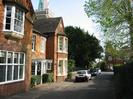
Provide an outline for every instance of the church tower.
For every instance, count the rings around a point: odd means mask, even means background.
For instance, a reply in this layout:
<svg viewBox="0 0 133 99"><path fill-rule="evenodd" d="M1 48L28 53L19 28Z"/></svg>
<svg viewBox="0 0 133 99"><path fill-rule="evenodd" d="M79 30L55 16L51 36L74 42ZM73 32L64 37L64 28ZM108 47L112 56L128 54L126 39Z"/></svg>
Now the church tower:
<svg viewBox="0 0 133 99"><path fill-rule="evenodd" d="M44 11L44 0L39 0L38 11Z"/></svg>
<svg viewBox="0 0 133 99"><path fill-rule="evenodd" d="M49 4L49 0L39 0L39 3L38 8L36 14L38 18L47 17L45 18L53 17L53 13L49 10L48 6Z"/></svg>

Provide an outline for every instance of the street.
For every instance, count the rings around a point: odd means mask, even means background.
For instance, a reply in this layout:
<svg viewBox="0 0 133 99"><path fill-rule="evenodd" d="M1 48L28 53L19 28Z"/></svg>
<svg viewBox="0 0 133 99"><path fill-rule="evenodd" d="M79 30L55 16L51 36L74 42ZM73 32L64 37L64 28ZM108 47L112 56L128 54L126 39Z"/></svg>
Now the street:
<svg viewBox="0 0 133 99"><path fill-rule="evenodd" d="M43 86L43 85L35 89L30 91L30 92L17 95L10 97L6 99L115 99L114 92L113 84L112 79L113 73L111 72L103 72L101 75L94 78L88 82L76 82L70 81L72 82L65 82L54 84L48 84L50 85L46 87L46 85Z"/></svg>
<svg viewBox="0 0 133 99"><path fill-rule="evenodd" d="M103 73L102 75L96 78L91 80L88 82L84 82L74 83L64 88L58 89L56 89L56 90L49 93L44 94L38 98L36 99L45 99L43 98L48 99L114 99L113 88L111 81L112 76L111 78L112 73Z"/></svg>

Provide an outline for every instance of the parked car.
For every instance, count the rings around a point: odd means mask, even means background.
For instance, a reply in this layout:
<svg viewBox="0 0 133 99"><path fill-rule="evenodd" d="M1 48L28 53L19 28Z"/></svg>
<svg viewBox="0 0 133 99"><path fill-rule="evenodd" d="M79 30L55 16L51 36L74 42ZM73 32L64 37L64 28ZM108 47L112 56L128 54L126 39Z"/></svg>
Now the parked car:
<svg viewBox="0 0 133 99"><path fill-rule="evenodd" d="M95 68L91 68L90 71L91 75L93 76L97 76L97 70Z"/></svg>
<svg viewBox="0 0 133 99"><path fill-rule="evenodd" d="M101 69L99 68L92 68L91 67L90 72L92 76L98 76L96 75L101 74Z"/></svg>
<svg viewBox="0 0 133 99"><path fill-rule="evenodd" d="M87 81L91 80L91 74L89 70L80 70L78 71L77 72L77 73L75 77L75 81L77 82L78 81Z"/></svg>

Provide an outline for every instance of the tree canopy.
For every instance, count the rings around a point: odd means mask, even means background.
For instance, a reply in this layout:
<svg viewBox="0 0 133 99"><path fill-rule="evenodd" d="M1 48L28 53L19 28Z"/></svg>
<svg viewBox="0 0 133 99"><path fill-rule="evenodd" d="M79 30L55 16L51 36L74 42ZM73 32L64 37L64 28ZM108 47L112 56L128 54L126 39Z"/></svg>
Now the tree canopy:
<svg viewBox="0 0 133 99"><path fill-rule="evenodd" d="M85 10L88 16L92 18L95 22L99 23L104 33L104 34L108 41L112 41L112 42L117 44L117 47L123 48L121 47L127 46L131 47L133 50L133 13L133 5L132 0L86 0L85 5Z"/></svg>
<svg viewBox="0 0 133 99"><path fill-rule="evenodd" d="M74 59L75 61L75 65L79 67L85 67L89 66L92 62L94 62L96 58L100 58L101 56L101 54L103 50L99 43L99 40L95 37L93 35L89 35L89 33L84 31L84 30L78 27L69 26L65 28L65 32L67 35L69 40L68 43L69 44L68 53L69 59Z"/></svg>

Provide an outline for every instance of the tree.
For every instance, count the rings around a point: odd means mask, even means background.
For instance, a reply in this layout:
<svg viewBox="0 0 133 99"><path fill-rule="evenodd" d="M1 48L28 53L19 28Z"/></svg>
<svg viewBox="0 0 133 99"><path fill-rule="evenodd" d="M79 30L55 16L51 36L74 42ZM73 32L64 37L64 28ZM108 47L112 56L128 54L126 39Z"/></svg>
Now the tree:
<svg viewBox="0 0 133 99"><path fill-rule="evenodd" d="M100 58L101 56L101 52L103 51L102 48L99 44L99 42L97 38L92 35L89 35L89 33L84 31L85 30L78 28L80 27L75 27L69 26L65 28L65 32L67 35L69 40L68 42L69 46L68 51L69 54L68 55L69 59L71 59L75 60L75 65L79 67L87 67L94 61L95 61L96 58Z"/></svg>
<svg viewBox="0 0 133 99"><path fill-rule="evenodd" d="M85 10L88 16L92 18L95 22L100 23L100 27L101 26L104 33L107 38L108 39L112 40L115 44L116 42L120 48L130 45L131 49L133 49L133 13L132 15L133 11L132 0L86 0L85 5Z"/></svg>

